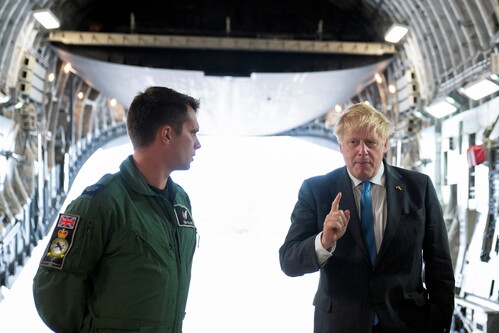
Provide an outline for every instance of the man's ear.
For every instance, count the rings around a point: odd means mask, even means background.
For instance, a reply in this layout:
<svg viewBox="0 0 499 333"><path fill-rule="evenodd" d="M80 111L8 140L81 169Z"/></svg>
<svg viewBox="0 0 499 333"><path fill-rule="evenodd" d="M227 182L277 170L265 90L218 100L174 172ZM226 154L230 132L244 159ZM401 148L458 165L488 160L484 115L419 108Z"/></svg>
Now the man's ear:
<svg viewBox="0 0 499 333"><path fill-rule="evenodd" d="M384 143L384 154L386 154L388 149L388 142L389 140L388 137Z"/></svg>
<svg viewBox="0 0 499 333"><path fill-rule="evenodd" d="M166 125L162 127L161 127L159 131L159 134L162 141L163 142L167 143L168 142L172 139L172 136L173 130L171 126Z"/></svg>

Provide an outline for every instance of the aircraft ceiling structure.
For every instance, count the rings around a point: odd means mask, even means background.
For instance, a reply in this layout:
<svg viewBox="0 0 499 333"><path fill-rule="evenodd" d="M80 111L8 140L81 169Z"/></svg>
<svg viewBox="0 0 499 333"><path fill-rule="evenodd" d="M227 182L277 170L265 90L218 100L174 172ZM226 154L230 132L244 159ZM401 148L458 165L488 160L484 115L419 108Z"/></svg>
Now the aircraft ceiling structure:
<svg viewBox="0 0 499 333"><path fill-rule="evenodd" d="M126 47L111 44L93 45L73 45L51 41L61 59L72 64L78 75L90 85L105 95L115 98L127 108L137 93L152 85L164 85L201 99L199 118L202 134L227 135L273 135L292 130L325 115L337 104L344 103L374 81L374 73L381 73L388 65L393 52L374 54L303 52L284 50L231 50L183 47ZM160 36L197 36L209 38L239 38L238 43L251 37L259 41L274 40L360 43L381 43L383 30L387 24L381 24L381 15L370 15L374 11L360 2L345 4L340 1L327 1L313 0L305 6L290 6L287 1L202 1L188 0L181 3L150 1L99 1L89 0L69 1L61 0L53 10L61 13L62 31L83 31L99 33L124 33L145 36L149 34Z"/></svg>
<svg viewBox="0 0 499 333"><path fill-rule="evenodd" d="M372 82L375 73L382 72L388 64L388 59L372 65L356 68L333 71L293 73L252 73L249 77L209 76L200 71L176 70L125 65L95 60L73 54L60 49L55 49L61 59L71 64L76 73L90 85L107 96L112 97L125 106L129 106L135 95L149 86L166 86L201 100L201 107L198 116L201 127L200 133L210 135L271 135L290 130L313 120L328 112L331 107L348 99L359 92L368 84Z"/></svg>
<svg viewBox="0 0 499 333"><path fill-rule="evenodd" d="M383 42L383 35L394 22L410 27L410 31L403 43L397 46L397 59L401 61L390 66L394 77L399 77L401 71L410 70L414 73L417 87L416 106L424 106L475 79L490 67L489 51L499 40L495 32L499 15L499 6L496 0L419 0L409 1L387 0L312 0L302 4L279 0L269 1L187 0L180 2L145 0L110 0L106 1L86 0L53 0L53 10L60 15L63 30L95 31L123 33L231 37L250 37L270 39L315 40L362 42ZM242 58L239 54L235 64L220 56L208 56L207 52L187 50L167 56L159 55L155 60L149 59L150 67L163 66L165 58L169 58L168 65L179 62L195 63L199 66L216 66L215 71L230 65L237 66ZM291 66L295 68L294 72L341 69L367 65L365 57L356 58L349 55L339 55L328 61L321 58L299 60L294 57ZM249 61L259 62L261 58L251 55ZM284 57L271 64L287 63Z"/></svg>

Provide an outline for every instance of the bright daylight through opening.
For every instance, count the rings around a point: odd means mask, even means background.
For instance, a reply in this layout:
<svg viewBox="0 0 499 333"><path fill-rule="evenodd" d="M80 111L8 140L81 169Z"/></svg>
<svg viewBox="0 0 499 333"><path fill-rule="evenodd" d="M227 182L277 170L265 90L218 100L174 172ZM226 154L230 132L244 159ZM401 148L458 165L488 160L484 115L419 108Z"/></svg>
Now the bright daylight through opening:
<svg viewBox="0 0 499 333"><path fill-rule="evenodd" d="M326 173L342 165L343 160L339 152L305 140L287 137L200 137L202 147L196 154L190 170L173 172L172 178L186 190L192 200L193 216L199 233L199 242L194 258L193 273L184 326L184 333L277 332L299 333L313 331L313 307L312 302L318 279L318 274L295 278L288 277L280 270L278 253L290 224L290 215L296 201L299 188L305 178ZM32 298L32 280L47 242L47 236L34 251L33 255L11 289L2 288L5 299L0 302L0 317L6 332L50 332L37 315ZM78 175L68 196L68 200L74 199L85 187L94 183L104 174L117 171L120 162L133 151L127 139L123 137L97 151L86 163Z"/></svg>

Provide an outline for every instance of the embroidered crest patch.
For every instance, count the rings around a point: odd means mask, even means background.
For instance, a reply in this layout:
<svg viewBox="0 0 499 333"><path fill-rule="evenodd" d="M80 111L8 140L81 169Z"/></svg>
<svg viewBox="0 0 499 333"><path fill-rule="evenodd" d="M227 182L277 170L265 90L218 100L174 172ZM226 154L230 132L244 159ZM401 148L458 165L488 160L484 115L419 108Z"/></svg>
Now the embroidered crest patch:
<svg viewBox="0 0 499 333"><path fill-rule="evenodd" d="M70 250L77 228L80 217L75 215L65 214L60 213L55 228L45 254L39 265L48 267L61 269L64 264L65 258Z"/></svg>
<svg viewBox="0 0 499 333"><path fill-rule="evenodd" d="M178 205L174 205L175 214L176 216L177 222L180 227L190 227L194 228L195 227L193 219L191 214L189 210L185 207L177 204Z"/></svg>

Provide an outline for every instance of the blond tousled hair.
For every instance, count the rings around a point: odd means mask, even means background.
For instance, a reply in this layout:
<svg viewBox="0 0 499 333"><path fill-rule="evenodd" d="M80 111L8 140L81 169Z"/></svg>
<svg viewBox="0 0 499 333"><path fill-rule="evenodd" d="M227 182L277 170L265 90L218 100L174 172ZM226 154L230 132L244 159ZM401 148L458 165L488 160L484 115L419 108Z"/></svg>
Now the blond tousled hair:
<svg viewBox="0 0 499 333"><path fill-rule="evenodd" d="M350 106L341 113L336 123L335 134L340 143L345 133L355 128L360 128L375 132L384 142L394 131L394 127L385 115L384 115L371 106L364 103L358 103Z"/></svg>

